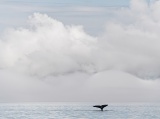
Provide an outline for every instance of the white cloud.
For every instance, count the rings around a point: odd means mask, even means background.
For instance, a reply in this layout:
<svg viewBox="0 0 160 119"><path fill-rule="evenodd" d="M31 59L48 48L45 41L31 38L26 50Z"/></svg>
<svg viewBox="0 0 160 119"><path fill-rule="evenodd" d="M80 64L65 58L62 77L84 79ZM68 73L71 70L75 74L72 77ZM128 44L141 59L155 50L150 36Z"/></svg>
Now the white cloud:
<svg viewBox="0 0 160 119"><path fill-rule="evenodd" d="M158 101L160 97L158 93L160 82L159 83L160 73L159 74L160 67L160 58L159 51L160 37L159 33L160 27L160 18L156 15L160 12L158 7L159 1L154 2L153 4L149 5L143 0L132 0L130 8L126 8L118 9L111 21L107 21L106 25L106 29L101 36L93 37L84 32L83 26L69 25L65 25L61 22L54 19L45 14L35 13L29 17L29 26L20 28L7 30L1 37L0 44L0 73L3 90L2 89L2 94L10 95L9 87L10 80L13 80L13 90L18 96L14 98L23 97L18 91L20 90L29 97L25 100L38 100L39 97L43 101L106 101ZM33 95L31 90L35 91L38 95ZM9 78L7 76L12 72ZM27 86L32 85L30 89ZM35 82L33 78L37 80ZM90 11L91 9L86 9Z"/></svg>
<svg viewBox="0 0 160 119"><path fill-rule="evenodd" d="M78 70L87 70L88 65L90 65L91 53L94 48L97 41L96 38L90 36L86 34L83 30L82 26L65 26L60 22L51 18L46 15L36 13L30 17L30 24L29 29L24 28L16 29L12 29L6 32L6 35L4 35L2 43L4 52L1 53L1 58L2 68L10 68L24 70L28 73L28 72L35 75L39 75L43 76L50 74L60 74L77 71Z"/></svg>

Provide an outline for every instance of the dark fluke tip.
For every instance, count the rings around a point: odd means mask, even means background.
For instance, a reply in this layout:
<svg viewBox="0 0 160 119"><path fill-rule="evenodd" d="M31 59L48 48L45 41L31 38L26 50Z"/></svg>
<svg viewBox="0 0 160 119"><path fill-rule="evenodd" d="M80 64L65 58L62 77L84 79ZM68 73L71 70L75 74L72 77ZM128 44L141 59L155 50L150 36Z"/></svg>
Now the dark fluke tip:
<svg viewBox="0 0 160 119"><path fill-rule="evenodd" d="M103 105L96 105L92 107L96 107L101 109L101 111L103 111L103 107L104 108L109 105L107 104Z"/></svg>

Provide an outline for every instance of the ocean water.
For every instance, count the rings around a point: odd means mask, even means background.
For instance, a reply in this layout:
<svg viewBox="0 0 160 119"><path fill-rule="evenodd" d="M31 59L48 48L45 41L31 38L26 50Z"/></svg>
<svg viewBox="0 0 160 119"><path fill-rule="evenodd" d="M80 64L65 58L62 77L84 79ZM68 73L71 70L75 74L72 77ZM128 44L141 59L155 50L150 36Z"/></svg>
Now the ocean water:
<svg viewBox="0 0 160 119"><path fill-rule="evenodd" d="M127 104L121 103L123 104L117 104L113 103L108 106L109 107L104 108L104 111L100 111L98 108L92 107L94 105L90 103L0 103L0 119L160 119L160 104L156 104L138 103Z"/></svg>

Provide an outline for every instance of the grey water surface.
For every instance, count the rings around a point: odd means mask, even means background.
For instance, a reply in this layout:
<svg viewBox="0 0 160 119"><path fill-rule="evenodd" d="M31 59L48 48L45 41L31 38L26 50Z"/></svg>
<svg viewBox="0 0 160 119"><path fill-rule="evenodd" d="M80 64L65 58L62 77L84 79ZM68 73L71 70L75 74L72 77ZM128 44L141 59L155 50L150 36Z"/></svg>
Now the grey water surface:
<svg viewBox="0 0 160 119"><path fill-rule="evenodd" d="M108 103L109 105L108 107L104 108L104 111L100 111L98 108L92 107L94 105L90 103L0 103L0 119L160 119L160 104L154 103L156 104L140 103L133 103L127 104L121 103L115 104L117 103Z"/></svg>

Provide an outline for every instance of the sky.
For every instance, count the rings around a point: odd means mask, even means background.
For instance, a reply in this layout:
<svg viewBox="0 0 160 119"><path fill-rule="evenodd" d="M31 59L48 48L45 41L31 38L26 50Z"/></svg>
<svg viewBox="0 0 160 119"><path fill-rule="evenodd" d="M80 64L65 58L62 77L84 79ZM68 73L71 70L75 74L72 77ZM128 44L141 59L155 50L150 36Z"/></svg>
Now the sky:
<svg viewBox="0 0 160 119"><path fill-rule="evenodd" d="M158 93L160 89L160 46L159 34L160 28L160 1L158 0L100 0L83 0L79 1L71 0L45 0L45 2L41 0L1 0L0 3L0 102L74 102L102 102L106 103L111 102L160 102L160 94Z"/></svg>
<svg viewBox="0 0 160 119"><path fill-rule="evenodd" d="M121 1L113 0L99 0L101 1L93 0L79 0L81 1L75 0L37 0L1 0L0 3L0 23L1 27L0 30L7 27L25 25L27 17L35 12L45 13L52 17L61 21L64 23L69 24L77 24L84 25L86 30L93 35L97 33L97 31L102 30L102 27L106 20L108 18L106 14L111 14L106 11L104 9L112 7L120 7L124 6L124 7L128 6L130 1L128 0L119 0ZM97 21L101 23L100 25L96 23ZM98 29L99 30L94 30L94 29ZM12 21L10 20L8 19L12 19Z"/></svg>

